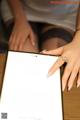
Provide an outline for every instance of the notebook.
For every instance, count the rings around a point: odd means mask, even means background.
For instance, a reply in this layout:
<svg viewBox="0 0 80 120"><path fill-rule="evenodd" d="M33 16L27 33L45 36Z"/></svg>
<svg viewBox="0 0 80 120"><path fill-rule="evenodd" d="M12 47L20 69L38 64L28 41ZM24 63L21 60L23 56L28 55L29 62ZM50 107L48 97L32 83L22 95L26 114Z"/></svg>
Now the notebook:
<svg viewBox="0 0 80 120"><path fill-rule="evenodd" d="M8 54L6 65L5 73L4 75L4 79L1 96L0 105L0 109L1 119L14 120L63 120L62 98L61 86L60 73L60 69L57 70L52 76L48 77L47 75L48 71L53 64L58 58L59 57L54 56L44 55L32 53L28 53L18 52L9 51Z"/></svg>

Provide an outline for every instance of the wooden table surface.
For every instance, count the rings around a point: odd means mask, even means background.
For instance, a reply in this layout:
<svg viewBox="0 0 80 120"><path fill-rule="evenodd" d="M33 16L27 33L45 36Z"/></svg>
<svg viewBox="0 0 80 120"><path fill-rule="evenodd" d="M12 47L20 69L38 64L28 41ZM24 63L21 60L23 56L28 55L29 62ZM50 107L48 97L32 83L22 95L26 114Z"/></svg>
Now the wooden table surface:
<svg viewBox="0 0 80 120"><path fill-rule="evenodd" d="M66 89L65 92L63 94L63 106L64 116L64 120L80 120L80 88L78 88L77 90L76 85L75 83L71 91L69 93ZM6 59L6 55L4 54L0 54L0 89L1 91L2 82L4 81L2 81L5 65Z"/></svg>

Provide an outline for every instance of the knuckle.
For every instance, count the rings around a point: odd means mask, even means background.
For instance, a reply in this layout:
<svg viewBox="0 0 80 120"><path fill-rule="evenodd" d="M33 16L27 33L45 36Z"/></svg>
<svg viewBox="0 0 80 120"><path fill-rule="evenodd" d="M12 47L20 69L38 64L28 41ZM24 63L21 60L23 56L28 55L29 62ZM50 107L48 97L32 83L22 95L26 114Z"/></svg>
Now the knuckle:
<svg viewBox="0 0 80 120"><path fill-rule="evenodd" d="M74 68L74 73L78 71L78 68Z"/></svg>
<svg viewBox="0 0 80 120"><path fill-rule="evenodd" d="M66 70L67 73L71 72L71 67L68 67Z"/></svg>

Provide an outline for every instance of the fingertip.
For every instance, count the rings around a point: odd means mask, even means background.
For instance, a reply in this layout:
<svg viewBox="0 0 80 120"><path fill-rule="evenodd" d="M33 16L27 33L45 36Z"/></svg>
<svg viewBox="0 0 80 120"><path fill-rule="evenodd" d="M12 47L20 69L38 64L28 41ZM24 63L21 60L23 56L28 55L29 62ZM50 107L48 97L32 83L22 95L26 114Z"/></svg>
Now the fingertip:
<svg viewBox="0 0 80 120"><path fill-rule="evenodd" d="M48 51L45 49L40 52L42 53L46 53Z"/></svg>
<svg viewBox="0 0 80 120"><path fill-rule="evenodd" d="M71 91L72 87L72 85L68 85L68 91Z"/></svg>
<svg viewBox="0 0 80 120"><path fill-rule="evenodd" d="M62 81L62 89L63 93L66 87L66 83L64 83L63 79Z"/></svg>
<svg viewBox="0 0 80 120"><path fill-rule="evenodd" d="M18 49L20 50L18 51L22 51L22 45L20 45Z"/></svg>
<svg viewBox="0 0 80 120"><path fill-rule="evenodd" d="M77 88L79 88L80 86L80 82L77 83Z"/></svg>
<svg viewBox="0 0 80 120"><path fill-rule="evenodd" d="M70 91L71 90L74 83L73 78L72 80L70 79L68 83L68 91Z"/></svg>
<svg viewBox="0 0 80 120"><path fill-rule="evenodd" d="M34 47L36 45L35 40L32 34L31 33L30 38L31 42Z"/></svg>
<svg viewBox="0 0 80 120"><path fill-rule="evenodd" d="M50 76L50 74L47 74L47 78L51 77Z"/></svg>
<svg viewBox="0 0 80 120"><path fill-rule="evenodd" d="M36 45L34 41L32 39L32 45L35 46Z"/></svg>

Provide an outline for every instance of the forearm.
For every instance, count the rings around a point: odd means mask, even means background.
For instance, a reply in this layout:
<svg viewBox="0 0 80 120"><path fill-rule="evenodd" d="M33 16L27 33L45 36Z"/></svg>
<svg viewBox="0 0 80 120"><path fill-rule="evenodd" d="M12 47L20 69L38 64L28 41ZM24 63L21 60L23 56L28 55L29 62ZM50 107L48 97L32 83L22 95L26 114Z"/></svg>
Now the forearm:
<svg viewBox="0 0 80 120"><path fill-rule="evenodd" d="M14 17L14 20L18 20L22 19L26 20L26 17L21 4L20 0L7 0L11 9L11 11Z"/></svg>
<svg viewBox="0 0 80 120"><path fill-rule="evenodd" d="M77 15L76 26L76 30L80 30L80 6L79 4L78 14Z"/></svg>
<svg viewBox="0 0 80 120"><path fill-rule="evenodd" d="M77 17L76 23L76 27L75 34L73 40L75 42L79 44L80 47L80 5L79 7Z"/></svg>

